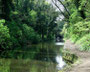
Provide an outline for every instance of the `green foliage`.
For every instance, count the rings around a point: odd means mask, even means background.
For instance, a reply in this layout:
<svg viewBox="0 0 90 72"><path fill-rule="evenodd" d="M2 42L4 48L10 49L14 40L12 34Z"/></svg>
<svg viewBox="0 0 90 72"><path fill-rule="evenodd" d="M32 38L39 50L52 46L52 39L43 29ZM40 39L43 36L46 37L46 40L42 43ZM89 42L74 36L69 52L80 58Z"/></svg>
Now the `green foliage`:
<svg viewBox="0 0 90 72"><path fill-rule="evenodd" d="M84 34L88 34L90 29L90 21L86 22L87 21L81 21L83 22L79 22L74 25L74 32L72 33L76 34L80 34L82 37Z"/></svg>
<svg viewBox="0 0 90 72"><path fill-rule="evenodd" d="M19 26L19 24L14 21L10 21L12 22L7 22L7 25L10 31L11 38L10 36L10 38L13 45L12 44L12 48L19 47L17 48L21 48L22 44L23 46L22 35L22 31Z"/></svg>
<svg viewBox="0 0 90 72"><path fill-rule="evenodd" d="M29 42L36 43L40 42L40 37L34 30L34 29L25 24L23 24L23 32L26 38Z"/></svg>
<svg viewBox="0 0 90 72"><path fill-rule="evenodd" d="M7 22L8 27L10 30L10 32L11 38L10 38L13 45L12 49L13 48L18 47L18 48L22 48L28 44L35 43L41 42L40 41L40 36L35 32L33 28L32 28L26 24L20 24L14 21L10 22Z"/></svg>
<svg viewBox="0 0 90 72"><path fill-rule="evenodd" d="M73 41L74 42L75 42L85 35L89 33L90 27L90 21L86 22L87 21L82 21L80 22L79 22L75 24L74 25L71 32L71 38Z"/></svg>
<svg viewBox="0 0 90 72"><path fill-rule="evenodd" d="M59 13L58 13L52 5L48 3L44 0L5 0L7 1L3 0L2 1L4 7L3 8L3 14L0 15L0 18L4 18L6 20L5 27L2 20L2 22L0 22L0 47L2 47L6 49L7 47L11 50L22 50L26 48L32 44L36 44L41 42L42 41L49 41L53 40L56 33L57 24L56 21L57 18ZM8 55L13 56L14 52L14 51L11 52L7 54L3 57L7 57L5 56ZM31 58L33 58L35 54L31 54ZM31 51L35 51L35 49L31 49ZM21 57L23 57L22 53L20 56ZM8 44L9 42L9 46Z"/></svg>
<svg viewBox="0 0 90 72"><path fill-rule="evenodd" d="M1 49L5 49L9 47L10 43L9 44L10 37L9 30L7 26L4 26L5 20L0 20L0 49L1 47L0 51Z"/></svg>
<svg viewBox="0 0 90 72"><path fill-rule="evenodd" d="M73 25L70 26L67 30L65 29L66 27L63 29L64 32L63 33L66 33L64 34L65 38L68 38L69 35L70 40L73 42L76 43L76 42L81 42L82 43L84 41L84 43L80 45L82 45L81 47L83 48L81 48L82 50L89 50L88 46L84 44L88 44L90 41L88 41L88 43L87 43L87 41L84 40L87 40L87 39L85 39L85 37L89 39L89 37L86 36L87 34L90 34L90 21L81 21ZM90 36L90 35L87 35ZM66 31L66 32L65 31Z"/></svg>
<svg viewBox="0 0 90 72"><path fill-rule="evenodd" d="M10 60L0 59L0 72L10 72Z"/></svg>
<svg viewBox="0 0 90 72"><path fill-rule="evenodd" d="M83 51L90 51L90 34L86 34L88 35L83 36L81 39L76 42L79 46L80 44L80 50Z"/></svg>
<svg viewBox="0 0 90 72"><path fill-rule="evenodd" d="M37 16L37 12L33 10L31 10L29 14L30 16L30 22L33 22L31 23L36 24Z"/></svg>
<svg viewBox="0 0 90 72"><path fill-rule="evenodd" d="M70 33L67 33L67 25L69 24L65 23L64 25L61 33L64 37L65 38L69 38L67 36L69 35L66 35Z"/></svg>
<svg viewBox="0 0 90 72"><path fill-rule="evenodd" d="M77 43L75 42L79 42L79 43L81 46L81 50L90 50L90 48L88 46L90 42L90 41L88 41L90 34L90 1L82 0L69 0L65 1L65 4L69 3L68 4L67 8L68 8L70 12L69 20L68 18L69 21L67 25L65 23L66 27L65 25L62 32L64 35L64 37L68 39L69 38L73 41L71 42Z"/></svg>
<svg viewBox="0 0 90 72"><path fill-rule="evenodd" d="M56 11L55 10L52 5L51 5L47 3L45 2L47 1L41 0L43 1L39 0L32 0L34 1L30 0L26 0L24 1L22 0L18 0L18 4L17 1L14 1L15 9L16 10L12 11L10 16L11 18L11 20L13 20L17 22L19 23L17 24L26 24L34 29L34 31L38 33L42 39L43 40L48 40L48 35L50 39L49 40L53 38L55 34L55 31L54 31L56 27L56 22L55 24L56 19L58 16L58 12Z"/></svg>
<svg viewBox="0 0 90 72"><path fill-rule="evenodd" d="M71 21L69 22L74 24L80 21L82 21L82 17L81 19L80 15L76 9L71 15L69 20Z"/></svg>
<svg viewBox="0 0 90 72"><path fill-rule="evenodd" d="M6 39L10 37L9 33L9 29L7 28L8 27L3 25L4 21L5 20L1 20L0 23L0 38L1 42L6 40L2 39L5 38L6 38Z"/></svg>

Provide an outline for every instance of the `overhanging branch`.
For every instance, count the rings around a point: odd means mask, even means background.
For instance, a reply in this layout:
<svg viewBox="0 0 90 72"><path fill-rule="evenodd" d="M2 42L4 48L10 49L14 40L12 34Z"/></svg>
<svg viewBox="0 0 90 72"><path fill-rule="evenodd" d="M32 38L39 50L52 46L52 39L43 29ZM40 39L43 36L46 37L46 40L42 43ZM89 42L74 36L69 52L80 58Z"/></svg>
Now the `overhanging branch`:
<svg viewBox="0 0 90 72"><path fill-rule="evenodd" d="M70 14L68 10L64 4L63 4L61 0L57 0L63 5L64 8L68 14L69 17L70 15Z"/></svg>
<svg viewBox="0 0 90 72"><path fill-rule="evenodd" d="M65 14L59 7L56 3L56 2L53 1L55 0L52 0L53 4L58 8L62 15L66 18L68 18Z"/></svg>

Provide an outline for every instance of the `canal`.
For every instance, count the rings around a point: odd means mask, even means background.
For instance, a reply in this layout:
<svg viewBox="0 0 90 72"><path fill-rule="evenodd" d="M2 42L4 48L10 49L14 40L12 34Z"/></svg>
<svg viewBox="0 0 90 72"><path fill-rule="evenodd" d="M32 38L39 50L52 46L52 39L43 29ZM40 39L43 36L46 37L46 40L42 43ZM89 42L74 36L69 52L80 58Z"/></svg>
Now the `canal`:
<svg viewBox="0 0 90 72"><path fill-rule="evenodd" d="M8 70L5 72L57 72L62 69L67 65L63 58L63 54L62 52L64 44L65 43L59 42L55 43L42 43L35 45L30 45L26 48L24 48L21 50L18 49L17 51L17 49L13 51L10 51L10 50L6 52L6 51L2 53L0 57L1 57L0 62L1 62L0 67L1 68L3 69L1 70L6 70L4 69ZM1 71L4 72L6 71Z"/></svg>

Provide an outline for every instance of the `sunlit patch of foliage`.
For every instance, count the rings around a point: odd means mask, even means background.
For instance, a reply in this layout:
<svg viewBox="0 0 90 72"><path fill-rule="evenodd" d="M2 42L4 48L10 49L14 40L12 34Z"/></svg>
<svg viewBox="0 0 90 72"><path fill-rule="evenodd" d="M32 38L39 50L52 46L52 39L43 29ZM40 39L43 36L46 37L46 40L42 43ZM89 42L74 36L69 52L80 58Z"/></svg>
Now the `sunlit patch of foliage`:
<svg viewBox="0 0 90 72"><path fill-rule="evenodd" d="M8 27L4 25L5 21L6 20L0 20L0 50L6 49L10 47L10 41L9 43L10 38L9 29Z"/></svg>
<svg viewBox="0 0 90 72"><path fill-rule="evenodd" d="M90 39L89 41L90 37L89 39L90 33L90 1L82 0L68 0L63 2L65 3L63 4L67 5L68 10L69 8L70 15L68 20L70 21L66 23L63 28L62 33L63 35L64 33L64 38L69 39L73 42L75 43L79 43L81 46L80 50L90 50L89 43L90 45Z"/></svg>
<svg viewBox="0 0 90 72"><path fill-rule="evenodd" d="M88 35L83 36L81 39L76 42L79 46L80 44L80 50L83 51L90 51L90 34L86 34Z"/></svg>

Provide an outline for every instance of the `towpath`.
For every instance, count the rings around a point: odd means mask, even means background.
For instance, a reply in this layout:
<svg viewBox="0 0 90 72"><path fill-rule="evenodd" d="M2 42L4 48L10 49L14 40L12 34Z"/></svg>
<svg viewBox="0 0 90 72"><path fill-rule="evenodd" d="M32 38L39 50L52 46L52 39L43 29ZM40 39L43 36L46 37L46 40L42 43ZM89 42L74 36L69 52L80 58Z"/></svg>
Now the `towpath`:
<svg viewBox="0 0 90 72"><path fill-rule="evenodd" d="M64 48L69 50L73 53L77 55L80 59L80 63L78 64L73 64L71 68L64 72L90 72L90 52L86 52L78 50L79 47L71 42L72 41L68 40L65 42Z"/></svg>

